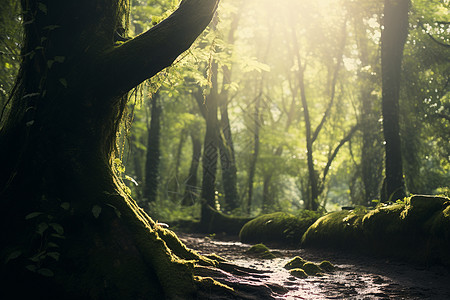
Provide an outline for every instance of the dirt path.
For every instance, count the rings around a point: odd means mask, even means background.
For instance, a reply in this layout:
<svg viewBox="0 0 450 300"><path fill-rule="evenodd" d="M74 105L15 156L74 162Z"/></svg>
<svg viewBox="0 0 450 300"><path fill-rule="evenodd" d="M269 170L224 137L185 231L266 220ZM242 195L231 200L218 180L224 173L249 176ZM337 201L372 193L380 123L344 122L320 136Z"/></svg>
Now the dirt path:
<svg viewBox="0 0 450 300"><path fill-rule="evenodd" d="M203 254L215 253L238 265L264 271L264 282L279 284L288 289L287 293L274 297L278 299L429 299L438 300L450 299L450 270L437 266L425 268L409 264L381 259L377 259L334 252L318 251L303 249L288 250L282 249L270 249L280 252L280 258L269 260L252 259L243 253L251 246L228 239L209 238L203 235L193 234L177 233L180 238L187 246L198 251ZM299 279L292 276L283 268L284 263L297 255L314 262L319 262L323 260L329 260L338 267L337 271L322 277L309 277L305 279Z"/></svg>

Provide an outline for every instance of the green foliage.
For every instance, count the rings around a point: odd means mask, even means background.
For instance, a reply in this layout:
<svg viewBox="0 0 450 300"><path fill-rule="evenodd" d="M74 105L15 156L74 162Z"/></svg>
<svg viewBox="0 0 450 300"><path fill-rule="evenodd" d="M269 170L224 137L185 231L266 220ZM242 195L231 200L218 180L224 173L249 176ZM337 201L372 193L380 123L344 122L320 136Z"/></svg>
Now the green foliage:
<svg viewBox="0 0 450 300"><path fill-rule="evenodd" d="M381 71L379 52L383 1L358 0L342 3L338 1L288 1L283 7L266 0L260 1L250 10L245 7L254 3L231 0L220 4L217 22L201 35L194 46L177 60L175 64L155 77L141 91L140 100L129 104L134 120L128 139L121 148L131 150L120 157L127 170L121 174L134 197L141 202L144 163L147 148L148 106L143 104L156 90L160 92L164 113L161 131L161 158L158 197L163 200L151 210L161 219L189 218L198 218L198 210L186 210L177 204L183 198L192 155L192 146L189 136L193 131L200 137L204 135L204 121L195 99L197 92L206 100L212 89L211 62L218 62L217 84L220 92L228 93L227 105L236 154L237 180L240 207L234 213L244 214L247 199L250 163L253 156L256 126L259 127L259 154L256 165L251 215L281 210L292 213L308 203L310 194L306 157L304 116L301 107L298 72L300 68L293 52L293 35L297 38L301 60L306 67L304 76L305 90L313 130L320 124L330 102L333 89L332 78L337 70L337 83L334 87L334 102L313 147L316 176L320 179L331 155L345 133L357 122L361 127L349 142L339 150L321 186L320 207L329 211L352 205L370 205L369 201L379 198L382 176L384 144L381 138ZM443 116L450 115L448 91L445 87L449 72L446 48L436 42L448 43L447 17L442 1L414 0L412 4L410 20L410 34L406 45L403 66L403 89L401 95L401 127L403 140L403 152L407 187L410 192L431 194L446 190L450 181L450 168L449 123ZM151 28L176 8L177 1L135 0L132 4L130 36ZM217 196L225 194L219 167L216 183ZM240 18L233 38L231 42L229 36L236 13ZM345 37L342 61L337 69L339 43ZM255 102L260 96L260 113L255 117ZM345 19L347 23L345 34L340 26ZM62 59L54 57L53 65ZM201 164L197 176L201 178ZM202 185L198 179L197 188Z"/></svg>

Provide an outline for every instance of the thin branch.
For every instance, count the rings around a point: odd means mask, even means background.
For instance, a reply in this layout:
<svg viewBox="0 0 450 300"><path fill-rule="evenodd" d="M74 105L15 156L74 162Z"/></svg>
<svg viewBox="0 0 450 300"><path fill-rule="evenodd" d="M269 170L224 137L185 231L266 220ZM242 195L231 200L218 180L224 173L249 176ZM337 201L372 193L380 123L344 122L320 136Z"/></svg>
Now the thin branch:
<svg viewBox="0 0 450 300"><path fill-rule="evenodd" d="M347 18L345 18L342 27L342 32L341 41L339 47L339 52L337 57L337 61L333 75L331 86L331 90L330 99L329 103L320 123L316 128L313 134L312 139L312 144L316 140L319 134L329 115L332 107L334 103L336 91L336 85L340 68L342 64L343 55L345 46L346 38L346 28Z"/></svg>
<svg viewBox="0 0 450 300"><path fill-rule="evenodd" d="M350 141L350 140L354 134L359 128L359 124L355 124L352 128L348 134L344 137L336 147L331 155L328 160L327 164L324 169L320 186L319 190L321 191L323 189L326 177L333 161L336 157L340 149L346 142Z"/></svg>

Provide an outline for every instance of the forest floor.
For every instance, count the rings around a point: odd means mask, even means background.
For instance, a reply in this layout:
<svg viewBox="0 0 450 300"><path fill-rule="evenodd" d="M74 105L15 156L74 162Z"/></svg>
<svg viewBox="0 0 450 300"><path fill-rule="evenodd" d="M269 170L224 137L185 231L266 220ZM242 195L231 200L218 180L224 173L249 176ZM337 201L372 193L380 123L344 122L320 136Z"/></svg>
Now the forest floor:
<svg viewBox="0 0 450 300"><path fill-rule="evenodd" d="M363 256L341 252L320 251L311 249L284 249L270 248L280 256L274 259L255 259L245 254L251 245L238 242L236 237L215 237L198 234L177 233L178 237L189 247L196 250L202 254L209 254L214 253L239 266L255 269L260 271L264 276L257 278L248 278L249 282L264 281L259 283L269 283L282 286L287 289L286 293L275 295L275 299L434 299L450 299L450 270L440 266L427 267L391 260ZM324 260L328 260L338 267L336 271L321 277L310 277L302 279L291 276L283 267L287 262L295 256L300 256L306 260L319 263Z"/></svg>

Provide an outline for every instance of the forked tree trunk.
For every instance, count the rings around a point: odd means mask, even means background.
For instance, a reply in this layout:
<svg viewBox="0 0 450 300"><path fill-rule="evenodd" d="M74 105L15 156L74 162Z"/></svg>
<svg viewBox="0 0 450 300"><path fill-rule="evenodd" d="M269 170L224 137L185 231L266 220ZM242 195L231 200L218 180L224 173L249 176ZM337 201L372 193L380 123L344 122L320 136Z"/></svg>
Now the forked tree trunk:
<svg viewBox="0 0 450 300"><path fill-rule="evenodd" d="M22 66L7 116L2 120L0 132L0 204L4 213L1 220L1 233L0 298L9 300L12 293L16 299L187 299L195 297L195 281L193 275L193 263L178 259L198 259L211 263L183 247L170 232L159 228L122 190L120 181L115 175L111 166L117 130L125 108L128 91L170 64L182 52L187 49L208 24L217 6L217 0L183 0L179 8L167 19L148 31L122 44L114 46L115 31L124 26L123 21L128 5L127 1L85 0L73 1L23 0L25 35Z"/></svg>

